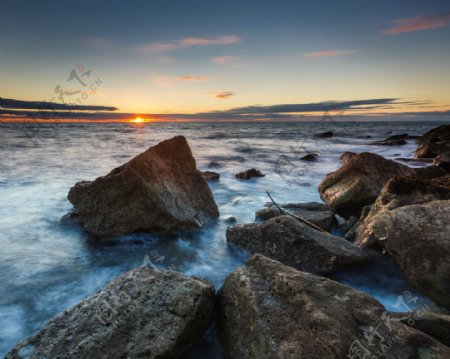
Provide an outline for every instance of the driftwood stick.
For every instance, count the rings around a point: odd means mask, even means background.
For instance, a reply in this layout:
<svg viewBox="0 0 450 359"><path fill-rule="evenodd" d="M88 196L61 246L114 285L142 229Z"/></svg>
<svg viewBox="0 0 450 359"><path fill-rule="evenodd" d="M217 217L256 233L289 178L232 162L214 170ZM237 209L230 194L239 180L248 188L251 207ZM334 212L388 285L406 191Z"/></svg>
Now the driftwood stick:
<svg viewBox="0 0 450 359"><path fill-rule="evenodd" d="M266 191L266 192L269 197L271 201L279 210L281 214L284 214L285 212L274 200L269 192L270 191Z"/></svg>
<svg viewBox="0 0 450 359"><path fill-rule="evenodd" d="M294 218L300 222L315 229L316 230L323 232L328 233L327 231L305 219L296 215L295 215L289 211L283 210L274 200L269 192L270 191L266 191L271 201L279 210L281 214L284 214L292 216Z"/></svg>

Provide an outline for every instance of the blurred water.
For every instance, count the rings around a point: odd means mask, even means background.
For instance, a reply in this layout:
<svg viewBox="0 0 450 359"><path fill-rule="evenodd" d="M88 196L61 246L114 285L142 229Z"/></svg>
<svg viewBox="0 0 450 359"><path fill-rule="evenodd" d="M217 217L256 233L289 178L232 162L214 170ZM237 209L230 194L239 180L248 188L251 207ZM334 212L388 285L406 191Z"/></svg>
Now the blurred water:
<svg viewBox="0 0 450 359"><path fill-rule="evenodd" d="M186 274L203 276L219 288L227 274L243 263L249 254L227 244L225 238L228 217L234 216L238 223L254 222L254 212L268 202L267 189L279 203L321 201L316 188L323 176L339 167L338 158L343 151L376 152L388 158L411 157L416 146L412 140L407 145L395 147L370 146L370 142L398 133L421 134L439 124L430 122L416 123L219 123L85 124L30 125L0 124L0 355L5 354L15 343L36 331L51 318L96 291L117 275L142 263L146 255L153 259L164 256L160 268L174 268ZM221 218L204 229L159 236L141 233L125 236L106 243L95 243L76 224L60 223L60 218L72 208L66 197L70 187L80 180L91 180L110 171L160 141L181 134L187 138L201 170L214 170L221 174L220 182L210 184L221 213ZM431 302L408 285L393 264L384 258L364 270L350 271L336 275L338 280L373 295L390 310L398 310L395 305L398 296L408 289L420 297L417 305ZM213 333L204 341L194 357L220 357ZM253 167L261 170L267 177L244 181L235 179L234 174ZM297 160L306 153L318 153L321 159L315 163L307 163ZM334 138L315 140L311 134L330 130L336 133Z"/></svg>

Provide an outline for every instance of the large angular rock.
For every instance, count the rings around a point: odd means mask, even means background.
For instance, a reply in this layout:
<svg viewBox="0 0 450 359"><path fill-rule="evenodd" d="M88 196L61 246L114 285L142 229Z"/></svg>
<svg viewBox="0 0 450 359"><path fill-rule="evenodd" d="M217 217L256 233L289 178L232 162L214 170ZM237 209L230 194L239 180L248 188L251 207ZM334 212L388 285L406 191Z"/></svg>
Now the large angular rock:
<svg viewBox="0 0 450 359"><path fill-rule="evenodd" d="M419 204L407 205L387 211L382 215L375 217L372 221L370 229L371 235L378 239L378 243L395 261L409 281L420 288L437 302L450 309L450 199Z"/></svg>
<svg viewBox="0 0 450 359"><path fill-rule="evenodd" d="M415 176L415 170L406 166L384 158L376 154L366 153L358 154L346 160L345 164L336 171L326 176L319 185L319 190L322 200L331 207L335 208L337 212L345 217L352 215L358 217L363 207L374 202L387 180L394 176Z"/></svg>
<svg viewBox="0 0 450 359"><path fill-rule="evenodd" d="M211 219L219 217L218 209L207 183L204 179L201 172L196 169L196 164L186 139L182 136L178 136L162 142L137 156L127 163L113 170L107 175L90 182L80 182L70 189L68 197L80 222L88 232L100 236L119 235L140 230L149 231L166 231L199 227Z"/></svg>
<svg viewBox="0 0 450 359"><path fill-rule="evenodd" d="M415 152L416 158L434 158L440 155L450 155L450 125L442 125L431 130L419 138L417 140L419 146Z"/></svg>
<svg viewBox="0 0 450 359"><path fill-rule="evenodd" d="M422 180L415 178L393 177L386 183L381 192L380 195L372 206L369 212L360 225L357 232L356 244L362 247L375 247L379 246L378 228L380 223L384 222L383 216L389 211L406 205L417 204L421 204L436 200L443 200L450 199L450 175L446 175L430 180Z"/></svg>
<svg viewBox="0 0 450 359"><path fill-rule="evenodd" d="M369 296L332 280L296 270L260 255L255 255L244 266L239 268L227 277L223 286L219 293L219 330L227 357L243 359L290 358L294 359L301 358L388 358L446 358L450 356L450 348L421 332L392 318L376 300ZM356 356L353 350L365 348L365 355Z"/></svg>
<svg viewBox="0 0 450 359"><path fill-rule="evenodd" d="M205 281L169 271L162 272L144 266L130 271L117 278L96 294L86 299L53 319L39 332L20 343L5 356L9 359L28 358L145 358L183 358L199 342L212 319L215 303L214 288Z"/></svg>
<svg viewBox="0 0 450 359"><path fill-rule="evenodd" d="M294 203L282 204L280 207L284 210L297 216L307 220L323 229L328 231L335 220L335 210L325 204L313 202L309 202L307 203ZM268 203L265 207L256 212L255 218L265 220L282 215L279 209L272 203Z"/></svg>
<svg viewBox="0 0 450 359"><path fill-rule="evenodd" d="M368 263L371 259L365 252L346 240L312 228L300 222L288 215L283 215L268 220L260 224L248 224L229 227L226 234L227 241L244 248L253 253L260 253L300 270L322 275L328 274L338 270Z"/></svg>

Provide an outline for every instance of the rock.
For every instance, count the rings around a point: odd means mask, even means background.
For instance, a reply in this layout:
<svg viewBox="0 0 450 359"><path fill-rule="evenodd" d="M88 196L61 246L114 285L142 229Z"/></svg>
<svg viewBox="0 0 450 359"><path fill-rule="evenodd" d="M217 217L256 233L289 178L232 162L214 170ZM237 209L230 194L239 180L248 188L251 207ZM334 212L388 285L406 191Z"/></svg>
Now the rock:
<svg viewBox="0 0 450 359"><path fill-rule="evenodd" d="M450 199L450 175L446 175L432 180L425 181L415 178L394 177L387 182L366 217L361 222L357 234L356 244L363 248L375 247L379 247L380 238L378 235L378 228L379 224L384 222L383 216L389 211L406 205L417 204L421 204L436 200L441 200Z"/></svg>
<svg viewBox="0 0 450 359"><path fill-rule="evenodd" d="M241 179L247 180L252 178L255 177L262 177L266 176L259 171L254 168L253 168L237 174L236 173L235 177Z"/></svg>
<svg viewBox="0 0 450 359"><path fill-rule="evenodd" d="M407 144L406 140L409 139L416 139L420 136L411 136L406 133L402 133L404 134L394 135L390 136L385 139L380 141L376 141L371 144L376 145L385 145L389 146L398 145L402 145Z"/></svg>
<svg viewBox="0 0 450 359"><path fill-rule="evenodd" d="M260 255L255 255L244 266L237 269L227 277L219 293L219 333L222 339L226 357L245 359L286 358L367 358L450 358L450 349L427 335L395 320L384 309L383 305L368 295L329 279L296 270ZM364 349L371 352L352 356L352 349Z"/></svg>
<svg viewBox="0 0 450 359"><path fill-rule="evenodd" d="M145 265L125 273L111 282L96 294L86 299L54 318L37 333L20 343L5 356L9 359L20 358L24 350L30 353L29 358L181 358L185 357L200 340L213 318L215 303L214 287L199 278L187 277L177 272L153 270Z"/></svg>
<svg viewBox="0 0 450 359"><path fill-rule="evenodd" d="M318 159L319 155L314 153L310 154L308 154L300 158L300 160L305 161L312 162L316 162Z"/></svg>
<svg viewBox="0 0 450 359"><path fill-rule="evenodd" d="M210 171L203 171L202 174L203 178L208 181L218 181L220 179L220 175L218 173Z"/></svg>
<svg viewBox="0 0 450 359"><path fill-rule="evenodd" d="M397 176L411 176L415 175L415 170L406 166L384 158L376 154L366 153L358 154L347 160L345 164L336 171L326 176L319 185L319 190L322 200L328 205L336 209L337 212L345 217L353 215L359 218L362 207L372 204L378 196L383 186L390 177Z"/></svg>
<svg viewBox="0 0 450 359"><path fill-rule="evenodd" d="M233 224L237 222L237 219L233 216L225 216L223 219L225 223L229 224Z"/></svg>
<svg viewBox="0 0 450 359"><path fill-rule="evenodd" d="M284 210L297 216L303 218L316 225L328 231L335 220L335 210L332 208L324 204L313 202L309 202L305 203L292 204L294 203L282 204L280 207ZM265 207L257 211L255 215L256 219L265 220L282 215L277 207L272 203L268 203Z"/></svg>
<svg viewBox="0 0 450 359"><path fill-rule="evenodd" d="M415 154L416 158L434 158L440 155L440 154L449 153L450 149L448 145L436 143L426 143L422 144L416 149Z"/></svg>
<svg viewBox="0 0 450 359"><path fill-rule="evenodd" d="M356 153L352 152L345 152L340 156L339 160L341 164L346 164L352 158L357 155Z"/></svg>
<svg viewBox="0 0 450 359"><path fill-rule="evenodd" d="M370 226L370 236L378 240L377 244L391 256L410 282L421 289L438 303L450 309L450 250L450 200L439 200L421 204L406 205L389 210L371 219Z"/></svg>
<svg viewBox="0 0 450 359"><path fill-rule="evenodd" d="M394 159L397 161L408 162L425 163L432 163L433 161L433 159L423 158L408 158L398 157Z"/></svg>
<svg viewBox="0 0 450 359"><path fill-rule="evenodd" d="M344 239L314 229L298 221L291 216L283 215L268 220L260 224L245 224L227 228L226 236L227 241L246 249L253 253L260 253L297 269L321 275L332 273L338 270L368 263L370 259L369 255Z"/></svg>
<svg viewBox="0 0 450 359"><path fill-rule="evenodd" d="M94 182L80 182L70 189L68 198L73 205L79 220L87 231L98 236L111 236L134 232L139 230L148 231L166 231L199 227L219 215L218 209L208 185L202 176L201 172L196 169L196 164L186 139L182 136L178 136L160 143L137 156L127 163L115 169L105 176L97 178Z"/></svg>
<svg viewBox="0 0 450 359"><path fill-rule="evenodd" d="M361 224L370 212L371 206L364 206L361 212L360 218L350 226L349 225L353 222L347 222L344 224L348 224L343 227L345 231L344 239L345 237L345 239L353 242L356 238L359 228ZM356 217L351 216L349 220L354 218Z"/></svg>
<svg viewBox="0 0 450 359"><path fill-rule="evenodd" d="M334 133L331 131L325 131L327 132L316 133L314 136L314 137L319 138L329 138L334 136Z"/></svg>
<svg viewBox="0 0 450 359"><path fill-rule="evenodd" d="M443 153L434 158L433 163L434 166L440 168L444 170L448 173L450 173L450 153Z"/></svg>
<svg viewBox="0 0 450 359"><path fill-rule="evenodd" d="M399 318L401 322L423 332L447 346L450 346L450 315L447 315L439 313L435 313L425 310L409 313L392 313L392 316Z"/></svg>
<svg viewBox="0 0 450 359"><path fill-rule="evenodd" d="M223 166L218 162L213 161L208 164L208 168L219 168Z"/></svg>
<svg viewBox="0 0 450 359"><path fill-rule="evenodd" d="M419 146L415 153L417 158L434 158L442 154L450 154L450 125L443 125L433 129L429 131L425 134L417 139Z"/></svg>

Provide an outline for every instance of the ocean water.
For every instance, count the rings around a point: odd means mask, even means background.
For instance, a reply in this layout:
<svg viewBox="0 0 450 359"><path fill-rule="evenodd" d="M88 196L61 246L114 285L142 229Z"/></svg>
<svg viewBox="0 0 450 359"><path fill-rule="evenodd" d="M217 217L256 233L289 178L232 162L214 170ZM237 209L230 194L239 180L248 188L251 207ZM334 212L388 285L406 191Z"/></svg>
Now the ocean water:
<svg viewBox="0 0 450 359"><path fill-rule="evenodd" d="M234 217L238 223L253 223L255 212L269 200L265 191L269 191L278 203L320 201L317 187L322 178L339 167L339 155L345 151L370 151L392 159L399 157L411 158L416 145L411 139L405 146L386 147L369 145L371 141L380 140L392 134L405 133L419 135L440 124L433 122L389 123L337 123L328 121L315 123L148 123L139 125L128 123L102 124L0 124L0 356L4 354L18 342L38 330L51 318L99 289L115 277L149 259L159 268L169 268L191 275L202 276L219 288L228 274L246 261L250 253L227 244L225 237L228 217ZM184 135L190 144L199 169L220 172L221 180L210 184L221 214L220 219L200 230L175 233L166 236L138 233L99 243L90 238L77 224L60 220L72 208L66 196L71 186L82 180L91 180L107 173L158 142L177 135ZM406 282L399 271L387 257L379 256L373 263L365 268L338 273L334 276L337 280L370 294L380 301L390 311L405 311L396 302L406 291L419 298L410 308L436 304ZM191 358L222 357L212 328ZM235 179L234 174L253 167L260 170L267 176L247 181ZM320 159L315 163L301 162L298 158L309 153L319 153ZM314 139L312 134L332 130L336 135L329 139ZM424 166L419 163L409 163L413 166Z"/></svg>

